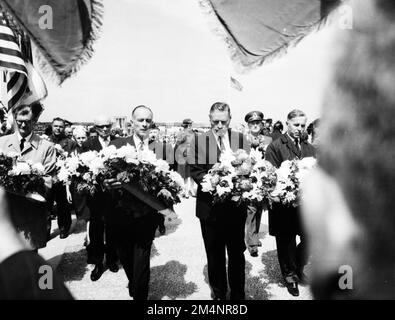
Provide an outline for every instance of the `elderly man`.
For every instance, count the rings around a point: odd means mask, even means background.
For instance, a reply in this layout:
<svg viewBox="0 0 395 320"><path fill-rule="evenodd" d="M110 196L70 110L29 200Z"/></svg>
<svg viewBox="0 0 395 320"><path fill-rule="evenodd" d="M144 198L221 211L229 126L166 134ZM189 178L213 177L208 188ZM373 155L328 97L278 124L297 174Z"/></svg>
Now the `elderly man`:
<svg viewBox="0 0 395 320"><path fill-rule="evenodd" d="M239 149L249 150L249 144L245 136L240 133L231 131L229 127L231 119L230 107L226 103L218 102L212 105L209 116L211 125L211 130L197 137L194 142L194 159L189 159L192 177L198 185L196 209L196 214L199 219L207 257L209 283L212 291L211 297L215 300L226 300L228 288L227 279L229 280L230 294L230 300L245 300L245 261L244 252L246 248L244 239L245 235L246 206L237 207L232 201L213 205L211 195L202 191L201 182L213 165L219 161L220 154L227 150L235 151ZM228 277L226 270L226 260L225 249L228 254Z"/></svg>
<svg viewBox="0 0 395 320"><path fill-rule="evenodd" d="M90 219L89 234L90 242L88 248L88 263L94 264L95 266L91 274L91 280L95 281L99 280L105 270L104 265L104 257L107 266L111 272L118 272L119 268L117 264L118 258L116 251L114 240L114 231L111 224L108 219L111 214L113 209L111 201L111 194L107 191L97 187L97 191L93 196L89 196L87 200L87 205L90 211ZM82 148L82 152L93 151L100 151L108 146L110 142L110 138L111 120L107 117L100 115L94 119L94 125L98 136L90 139L83 143Z"/></svg>
<svg viewBox="0 0 395 320"><path fill-rule="evenodd" d="M150 255L152 243L161 217L159 213L147 204L143 202L127 191L122 189L122 185L114 179L108 179L103 184L108 188L113 190L116 207L111 216L113 222L116 226L116 232L117 246L120 258L122 264L129 282L129 294L135 300L146 300L148 296L150 272ZM149 143L149 134L153 118L153 113L150 108L140 105L135 108L132 112L132 118L133 136L116 139L110 143L116 147L119 148L128 144L135 147L138 152L149 149L156 153L157 157L162 158L172 164L174 161L174 152L171 145L158 142Z"/></svg>
<svg viewBox="0 0 395 320"><path fill-rule="evenodd" d="M306 277L303 271L307 258L306 245L303 231L301 227L299 208L287 207L279 203L274 203L272 207L269 211L269 234L276 237L276 241L278 258L282 274L289 293L294 296L299 296L298 282L302 283L306 282ZM269 145L266 151L266 160L270 162L276 167L280 167L282 162L286 160L298 159L315 156L315 148L305 140L301 138L306 127L307 118L304 112L299 110L292 110L287 117L287 132ZM296 236L299 235L301 240L296 246Z"/></svg>
<svg viewBox="0 0 395 320"><path fill-rule="evenodd" d="M0 150L5 153L19 153L18 161L30 161L34 163L40 163L44 166L46 175L47 173L46 181L49 187L51 184L51 179L50 175L54 172L56 161L56 153L53 145L49 142L41 138L32 131L43 109L41 103L34 103L30 105L21 105L13 109L14 125L15 132L12 134L0 137ZM46 218L41 220L42 216L41 215L36 217L39 219L32 222L32 227L36 222L37 224L34 230L40 230L39 233L32 234L32 236L26 239L29 241L36 239L35 243L30 243L33 248L45 247L47 240L47 233Z"/></svg>

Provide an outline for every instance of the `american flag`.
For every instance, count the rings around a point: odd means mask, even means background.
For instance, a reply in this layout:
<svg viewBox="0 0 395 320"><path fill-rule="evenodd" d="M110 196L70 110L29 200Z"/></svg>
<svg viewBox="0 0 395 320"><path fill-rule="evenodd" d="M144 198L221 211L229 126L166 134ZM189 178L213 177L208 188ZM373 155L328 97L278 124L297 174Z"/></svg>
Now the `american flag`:
<svg viewBox="0 0 395 320"><path fill-rule="evenodd" d="M2 12L0 12L0 67L3 72L3 80L7 85L7 101L6 106L9 112L14 106L16 106L28 89L28 74L25 61L23 57L28 58L32 55L22 54L23 41L20 35L17 35L8 25L7 21L6 21Z"/></svg>

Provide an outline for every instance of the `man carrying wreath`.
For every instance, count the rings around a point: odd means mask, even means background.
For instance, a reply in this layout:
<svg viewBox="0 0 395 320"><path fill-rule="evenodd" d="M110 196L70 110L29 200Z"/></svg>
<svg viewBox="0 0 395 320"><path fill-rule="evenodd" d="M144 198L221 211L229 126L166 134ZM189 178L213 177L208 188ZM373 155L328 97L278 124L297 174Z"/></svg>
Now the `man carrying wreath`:
<svg viewBox="0 0 395 320"><path fill-rule="evenodd" d="M150 273L150 255L152 243L161 217L157 210L128 191L124 189L122 184L115 179L105 179L103 185L107 188L113 191L114 211L110 218L115 229L116 237L116 244L118 251L120 260L122 264L129 282L129 295L135 300L147 300L148 296ZM164 144L159 142L149 143L149 134L153 118L153 113L149 107L141 105L135 108L132 112L132 123L133 135L125 138L119 138L114 140L109 144L119 148L128 145L134 146L138 153L148 149L153 151L157 157L161 158L172 164L174 163L174 151L170 144Z"/></svg>
<svg viewBox="0 0 395 320"><path fill-rule="evenodd" d="M302 229L299 208L292 207L288 207L280 203L274 203L272 207L269 211L269 234L276 237L276 241L278 258L282 274L289 293L294 296L299 296L298 282L306 282L306 277L303 271L307 259L306 244ZM276 140L271 143L267 148L265 158L278 169L285 160L301 159L307 157L315 157L315 148L309 143L305 139L301 139L306 128L307 117L303 111L297 110L292 110L287 117L287 132L283 134ZM296 246L296 235L300 236L300 243Z"/></svg>
<svg viewBox="0 0 395 320"><path fill-rule="evenodd" d="M0 137L0 149L4 154L14 153L18 154L18 161L25 162L30 160L33 164L40 163L44 166L45 179L47 187L51 187L52 183L52 179L50 175L54 172L56 161L56 153L55 149L51 143L41 138L33 132L34 127L43 109L42 105L38 101L28 105L22 104L14 108L12 112L14 119L14 133ZM42 205L34 202L23 201L15 195L8 196L16 199L10 203L10 206L15 205L16 215L12 217L17 220L19 225L23 225L26 232L23 233L28 245L33 249L44 248L47 242L47 215L46 204ZM34 216L34 219L30 219L29 216ZM32 212L37 209L39 212Z"/></svg>
<svg viewBox="0 0 395 320"><path fill-rule="evenodd" d="M207 258L209 283L212 291L211 295L214 300L225 300L227 293L229 279L230 295L230 300L245 300L245 261L244 252L246 248L244 239L245 231L244 232L247 211L246 206L237 206L234 202L230 201L213 205L212 194L202 191L202 180L215 163L219 162L219 158L222 152L229 150L236 151L243 148L248 152L250 148L245 135L230 130L229 126L231 119L230 107L226 103L218 102L212 105L209 116L211 125L211 130L195 138L195 145L193 158L189 160L192 177L198 185L196 208L196 214L200 221ZM226 250L228 255L228 276L226 270Z"/></svg>

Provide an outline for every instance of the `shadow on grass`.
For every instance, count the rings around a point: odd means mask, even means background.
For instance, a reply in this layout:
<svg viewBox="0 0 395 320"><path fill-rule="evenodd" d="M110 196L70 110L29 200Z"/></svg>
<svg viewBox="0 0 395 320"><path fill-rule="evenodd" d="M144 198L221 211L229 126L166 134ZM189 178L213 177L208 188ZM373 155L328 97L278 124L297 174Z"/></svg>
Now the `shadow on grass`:
<svg viewBox="0 0 395 320"><path fill-rule="evenodd" d="M173 300L177 298L186 298L198 290L198 288L196 284L192 282L185 282L185 275L187 270L187 266L178 262L173 260L168 262L164 265L153 267L151 268L150 283L150 289L149 300L160 300L164 297L167 297Z"/></svg>
<svg viewBox="0 0 395 320"><path fill-rule="evenodd" d="M75 252L67 252L63 254L60 262L58 266L56 271L62 278L64 282L71 281L75 281L82 280L85 274L88 270L87 265L87 253L85 248ZM48 261L50 264L52 259L56 259L58 257L55 257Z"/></svg>
<svg viewBox="0 0 395 320"><path fill-rule="evenodd" d="M251 276L252 264L246 260L245 271L245 295L247 300L266 300L270 299L271 295L267 287L271 284L276 284L283 287L282 277L277 258L277 250L272 250L265 253L261 255L261 263L265 266L264 271L260 272L258 276ZM203 270L204 278L205 282L209 285L208 276L208 268L206 264ZM228 299L229 297L229 291L228 293Z"/></svg>

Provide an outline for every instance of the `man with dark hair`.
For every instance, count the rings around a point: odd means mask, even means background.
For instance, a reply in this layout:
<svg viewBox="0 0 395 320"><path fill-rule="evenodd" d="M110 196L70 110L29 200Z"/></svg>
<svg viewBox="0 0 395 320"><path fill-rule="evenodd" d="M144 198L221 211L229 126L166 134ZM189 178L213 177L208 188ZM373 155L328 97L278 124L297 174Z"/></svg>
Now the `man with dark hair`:
<svg viewBox="0 0 395 320"><path fill-rule="evenodd" d="M312 291L315 299L365 299L391 300L395 299L395 203L394 199L395 181L395 134L393 120L395 116L395 97L393 87L395 80L394 32L395 28L395 1L350 1L354 15L353 30L339 30L335 33L331 43L338 55L333 66L333 74L325 93L320 129L319 167L307 182L304 190L303 215L312 255Z"/></svg>
<svg viewBox="0 0 395 320"><path fill-rule="evenodd" d="M282 274L289 293L294 296L299 296L298 282L306 282L306 277L303 271L305 265L307 261L307 253L306 244L303 231L301 225L299 208L289 207L283 205L279 203L274 203L271 209L269 209L269 234L276 237L277 250L278 258ZM313 146L306 141L301 139L302 135L305 130L307 118L304 112L296 109L287 114L287 132L269 145L266 151L266 160L272 163L278 169L285 160L300 159L315 156L315 150ZM296 246L296 236L300 235L300 243Z"/></svg>
<svg viewBox="0 0 395 320"><path fill-rule="evenodd" d="M0 150L6 154L11 152L19 154L18 161L30 161L33 163L41 163L44 167L46 176L45 178L47 187L51 187L51 176L55 170L56 158L56 153L53 145L49 142L41 138L32 131L37 122L42 110L40 103L36 103L32 105L21 105L13 109L14 125L15 133L0 137ZM45 247L47 241L46 220L47 210L41 215L37 216L35 219L25 218L27 225L32 227L35 233L30 236L26 235L25 238L33 249ZM21 219L23 217L21 212Z"/></svg>
<svg viewBox="0 0 395 320"><path fill-rule="evenodd" d="M270 135L273 140L274 141L278 139L282 134L283 129L283 125L281 121L277 121L273 126L273 131Z"/></svg>
<svg viewBox="0 0 395 320"><path fill-rule="evenodd" d="M122 184L114 179L108 179L104 181L104 186L112 190L115 207L111 215L111 220L116 229L116 243L120 259L129 282L129 295L135 300L147 300L149 290L150 268L150 258L151 248L160 219L162 219L159 212L127 191L123 189ZM114 139L110 144L118 148L128 144L135 147L138 153L146 150L152 150L159 157L173 165L174 161L174 152L171 145L162 143L157 141L149 144L149 134L153 118L153 114L151 109L141 105L133 109L132 114L132 125L134 134L130 137Z"/></svg>
<svg viewBox="0 0 395 320"><path fill-rule="evenodd" d="M196 214L200 221L201 229L207 257L209 283L211 288L211 295L214 300L225 300L227 296L229 278L230 300L245 300L245 261L244 252L246 248L244 239L245 235L244 231L247 211L245 206L236 206L234 202L230 201L213 205L211 194L202 191L201 183L203 178L219 159L221 153L226 151L242 149L249 151L249 144L245 136L238 132L231 131L229 127L231 119L230 107L226 103L218 102L212 105L209 116L211 125L211 130L195 138L194 145L194 159L189 159L192 177L198 185L196 208ZM226 266L226 250L228 255L228 266Z"/></svg>
<svg viewBox="0 0 395 320"><path fill-rule="evenodd" d="M40 287L41 277L43 277L42 270L48 270L49 264L43 258L26 246L21 238L20 234L16 231L11 219L6 194L2 188L0 188L0 300L69 300L73 298L59 276L57 275L55 270L51 279L52 288Z"/></svg>
<svg viewBox="0 0 395 320"><path fill-rule="evenodd" d="M92 196L87 196L87 205L90 211L90 217L89 236L90 242L87 249L88 255L88 263L95 265L90 277L92 281L96 281L100 279L105 270L104 265L104 259L109 270L114 273L118 272L119 268L117 264L118 260L115 244L115 231L109 217L112 213L113 208L112 203L111 196L107 189L104 191L98 187L96 193ZM98 137L90 138L82 144L82 152L95 151L99 152L110 145L110 139L111 119L103 115L99 115L93 120Z"/></svg>
<svg viewBox="0 0 395 320"><path fill-rule="evenodd" d="M67 196L66 187L60 182L54 182L49 202L50 210L54 210L53 202L56 202L56 209L59 231L60 229L60 238L63 239L68 237L72 221L71 216L71 209L72 209L67 200ZM49 138L49 141L53 143L57 151L58 157L62 151L63 152L71 153L74 149L76 145L75 141L66 137L64 131L65 127L65 123L63 119L58 117L53 119L52 124L52 134Z"/></svg>

